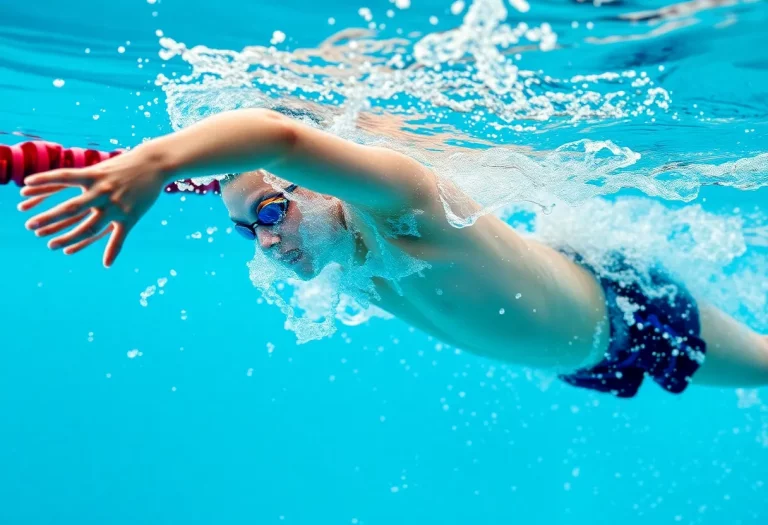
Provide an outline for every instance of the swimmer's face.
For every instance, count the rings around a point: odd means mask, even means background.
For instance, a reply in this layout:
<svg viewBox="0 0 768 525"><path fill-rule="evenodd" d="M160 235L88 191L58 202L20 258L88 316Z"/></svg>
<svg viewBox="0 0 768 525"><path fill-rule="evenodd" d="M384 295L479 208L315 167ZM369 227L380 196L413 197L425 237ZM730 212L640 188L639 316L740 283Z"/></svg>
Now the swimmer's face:
<svg viewBox="0 0 768 525"><path fill-rule="evenodd" d="M310 279L319 273L324 263L317 259L323 259L314 246L308 246L306 229L301 228L306 218L299 203L306 202L321 202L322 206L312 206L313 210L321 209L322 216L316 218L317 212L312 213L312 220L330 223L334 226L343 227L338 200L300 187L287 196L295 200L289 200L283 219L273 225L256 225L258 205L264 198L281 194L272 185L264 181L264 171L245 172L223 186L222 197L231 219L236 224L249 227L253 225L256 235L255 241L265 254L279 264L292 269L301 279Z"/></svg>

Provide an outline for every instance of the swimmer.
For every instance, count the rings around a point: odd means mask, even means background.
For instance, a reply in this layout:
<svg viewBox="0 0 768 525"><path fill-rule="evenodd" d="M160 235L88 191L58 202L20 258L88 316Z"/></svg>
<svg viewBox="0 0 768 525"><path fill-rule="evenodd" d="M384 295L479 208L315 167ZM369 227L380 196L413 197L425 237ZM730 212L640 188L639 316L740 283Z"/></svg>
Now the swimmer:
<svg viewBox="0 0 768 525"><path fill-rule="evenodd" d="M673 289L676 293L658 298L634 282L602 276L633 273L636 269L617 253L608 272L597 272L577 253L551 247L524 237L492 213L483 215L471 226L457 229L447 221L435 174L416 160L390 149L352 143L270 109L241 109L211 116L182 130L151 140L121 155L84 169L61 169L29 177L20 193L28 198L18 208L26 212L69 186L82 187L80 194L29 219L25 226L42 237L58 234L47 245L71 255L109 234L102 263L112 266L130 232L171 180L232 172L222 182L222 198L237 232L304 280L313 277L323 268L300 234L303 215L294 198L325 200L324 223L355 235L357 265L382 251L377 230L391 232L383 237L388 247L427 262L427 269L397 281L375 277L371 303L455 347L509 363L556 370L561 379L571 385L632 398L646 378L672 393L681 393L690 384L748 387L768 384L768 339L693 295L660 267L646 272L652 287ZM391 233L393 222L410 213L414 217L417 233ZM287 182L276 190L273 177Z"/></svg>

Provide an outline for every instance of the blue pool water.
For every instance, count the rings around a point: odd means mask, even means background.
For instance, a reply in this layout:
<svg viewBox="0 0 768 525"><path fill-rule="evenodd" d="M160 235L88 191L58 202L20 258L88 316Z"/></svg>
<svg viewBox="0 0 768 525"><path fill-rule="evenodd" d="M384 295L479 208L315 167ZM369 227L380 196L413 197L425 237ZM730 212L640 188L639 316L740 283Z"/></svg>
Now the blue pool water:
<svg viewBox="0 0 768 525"><path fill-rule="evenodd" d="M133 232L116 266L104 271L97 248L70 258L51 252L24 227L16 187L0 186L0 251L7 272L0 285L3 325L0 341L0 524L519 524L768 524L768 390L696 388L672 397L649 385L632 401L569 388L541 373L461 353L398 321L375 317L357 327L338 323L335 334L299 346L278 308L265 304L247 274L254 248L228 232L227 216L218 197L163 196ZM306 98L330 105L405 115L402 127L433 141L416 149L517 147L541 169L534 174L543 186L527 197L553 213L539 212L537 230L635 244L658 255L715 303L761 332L768 332L768 222L764 216L768 193L768 4L763 1L656 1L576 2L532 0L529 9L485 0L465 19L472 6L441 0L264 3L235 0L132 0L57 2L4 1L0 12L0 144L13 144L33 135L70 145L106 149L131 146L221 109L261 104L262 96ZM309 52L342 30L369 27L376 32L346 34L370 63L390 65L375 71L346 55L344 75L296 72L291 63L328 66L333 55ZM505 180L497 170L470 167L450 175L502 190ZM505 46L500 43L522 22L540 32ZM485 195L498 212L520 221L502 195ZM603 147L591 161L584 148L609 142L620 150ZM505 163L524 160L499 151ZM462 51L450 60L442 54L458 47ZM503 83L517 73L517 85Z"/></svg>

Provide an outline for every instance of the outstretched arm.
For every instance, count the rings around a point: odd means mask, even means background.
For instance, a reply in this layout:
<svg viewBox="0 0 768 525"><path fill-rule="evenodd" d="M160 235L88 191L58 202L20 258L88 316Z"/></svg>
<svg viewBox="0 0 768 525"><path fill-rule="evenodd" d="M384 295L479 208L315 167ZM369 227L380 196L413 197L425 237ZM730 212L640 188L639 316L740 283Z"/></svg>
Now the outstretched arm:
<svg viewBox="0 0 768 525"><path fill-rule="evenodd" d="M710 304L698 301L701 324L701 335L707 346L706 359L694 378L695 384L726 386L750 387L768 385L768 336L759 334Z"/></svg>
<svg viewBox="0 0 768 525"><path fill-rule="evenodd" d="M178 132L155 140L143 146L158 159L164 171L176 179L219 173L251 171L257 169L264 169L293 183L317 192L335 196L345 201L371 208L399 209L410 204L418 197L420 186L429 182L430 172L415 160L389 149L357 144L303 124L274 111L258 109L249 109L220 113Z"/></svg>
<svg viewBox="0 0 768 525"><path fill-rule="evenodd" d="M265 169L291 182L369 209L396 210L414 206L423 195L422 188L432 183L432 173L416 161L391 150L360 145L299 123L275 112L258 108L226 112L205 119L185 129L143 144L124 154L88 168L57 170L29 177L21 193L30 198L18 207L23 211L31 209L47 197L69 186L80 186L83 190L81 194L30 219L26 225L40 236L48 236L75 225L74 229L48 242L52 249L63 248L66 254L74 253L112 232L104 256L105 267L114 262L128 233L154 202L165 183L171 180L222 173Z"/></svg>

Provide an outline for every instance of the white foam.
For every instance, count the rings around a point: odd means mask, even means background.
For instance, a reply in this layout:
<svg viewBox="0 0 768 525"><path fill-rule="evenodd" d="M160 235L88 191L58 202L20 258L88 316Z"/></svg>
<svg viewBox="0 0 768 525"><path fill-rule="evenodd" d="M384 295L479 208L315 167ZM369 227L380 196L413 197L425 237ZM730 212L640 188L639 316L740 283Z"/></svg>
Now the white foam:
<svg viewBox="0 0 768 525"><path fill-rule="evenodd" d="M675 201L691 201L697 197L702 187L716 185L745 190L754 190L768 185L768 154L717 164L668 164L652 169L631 169L641 158L640 154L609 141L581 140L558 147L554 151L536 155L522 149L492 148L480 151L467 151L451 154L431 154L425 159L440 176L440 191L449 220L455 227L464 227L472 224L482 215L500 210L505 206L518 202L531 202L548 211L558 204L578 205L596 197L613 195L625 189L637 189L649 196Z"/></svg>
<svg viewBox="0 0 768 525"><path fill-rule="evenodd" d="M751 233L754 224L766 224L765 216L757 214L748 217L740 214L720 215L705 211L700 205L671 208L657 201L639 198L623 198L613 202L595 198L576 207L557 206L548 214L535 214L527 226L537 238L551 245L569 247L580 254L599 271L609 273L609 256L619 250L640 270L658 262L683 281L695 296L706 299L760 331L768 331L768 282L764 277L768 272L768 251L755 244ZM504 211L511 217L520 208L511 207ZM667 290L645 290L650 294L666 294Z"/></svg>
<svg viewBox="0 0 768 525"><path fill-rule="evenodd" d="M337 321L347 325L358 325L373 317L392 318L370 302L377 297L372 278L377 277L389 280L397 290L399 280L425 268L425 263L392 249L381 234L377 234L377 246L361 262L356 255L357 244L354 230L344 229L335 215L340 210L349 225L360 224L350 220L352 216L375 229L371 220L361 212L339 204L337 200L296 191L288 195L302 215L299 231L302 251L312 258L311 271L307 272L300 262L294 266L283 265L257 247L253 258L248 264L251 281L262 292L262 296L268 303L277 305L286 316L285 328L295 332L299 344L329 336L337 330ZM284 187L285 183L274 177L265 178L277 188ZM276 233L280 233L281 225L277 225Z"/></svg>
<svg viewBox="0 0 768 525"><path fill-rule="evenodd" d="M528 123L590 119L610 119L668 110L670 94L648 77L643 80L648 84L631 90L629 85L637 75L635 70L611 72L609 77L593 74L587 87L578 87L568 78L559 79L540 71L521 69L510 51L512 47L533 43L544 51L557 47L557 35L546 22L534 28L525 23L507 23L507 10L502 0L477 0L469 5L458 27L426 34L418 40L403 38L376 38L374 33L356 29L342 29L315 48L303 48L291 51L276 49L272 46L249 46L240 51L213 49L200 44L190 47L167 36L159 38L162 60L181 59L191 67L190 73L173 78L159 74L155 82L164 89L173 127L179 129L208 114L241 107L270 107L278 102L312 100L330 108L340 106L342 111L329 111L334 117L327 127L337 132L350 126L359 112L373 106L389 113L439 119L447 109L468 114L480 137L485 129L516 128L522 122ZM370 10L360 9L366 19L370 18Z"/></svg>

